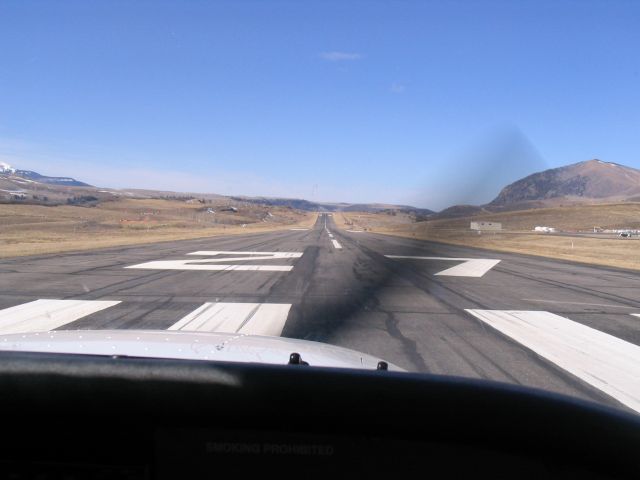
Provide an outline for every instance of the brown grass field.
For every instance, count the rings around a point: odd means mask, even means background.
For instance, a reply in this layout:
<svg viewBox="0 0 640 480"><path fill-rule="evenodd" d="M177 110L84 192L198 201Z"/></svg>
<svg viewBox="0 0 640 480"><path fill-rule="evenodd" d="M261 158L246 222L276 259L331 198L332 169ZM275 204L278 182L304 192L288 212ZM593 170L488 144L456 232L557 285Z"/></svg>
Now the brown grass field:
<svg viewBox="0 0 640 480"><path fill-rule="evenodd" d="M177 200L151 199L125 199L101 203L95 207L0 204L0 258L93 249L97 248L224 235L232 235L279 230L294 227L311 227L316 220L316 214L284 208L245 204L235 204L237 212L221 211L226 206L222 201L210 204L190 203ZM215 213L207 213L208 208L214 209Z"/></svg>
<svg viewBox="0 0 640 480"><path fill-rule="evenodd" d="M499 213L452 219L441 219L416 222L408 215L398 214L336 213L333 218L341 229L362 229L373 232L507 252L519 253L593 264L640 270L640 240L637 236L630 239L619 238L614 235L587 235L596 227L608 229L640 228L640 203L571 206ZM479 220L502 222L504 231L495 233L485 232L479 234L469 228L470 222ZM533 228L538 225L553 226L563 231L557 234L533 233Z"/></svg>

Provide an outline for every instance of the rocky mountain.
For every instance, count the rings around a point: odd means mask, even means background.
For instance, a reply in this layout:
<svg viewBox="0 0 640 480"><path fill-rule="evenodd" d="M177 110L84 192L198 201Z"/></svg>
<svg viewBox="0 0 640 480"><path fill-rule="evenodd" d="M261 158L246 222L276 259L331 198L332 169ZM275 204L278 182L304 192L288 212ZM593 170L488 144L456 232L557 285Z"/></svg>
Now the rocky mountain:
<svg viewBox="0 0 640 480"><path fill-rule="evenodd" d="M543 205L550 204L558 200L565 200L576 202L600 200L623 201L640 195L640 170L609 162L594 159L577 163L532 174L505 187L493 201L489 203L487 207L507 207L530 203Z"/></svg>
<svg viewBox="0 0 640 480"><path fill-rule="evenodd" d="M455 205L445 209L432 216L432 218L444 218L467 217L476 215L506 211L553 207L561 205L572 205L588 203L620 202L631 201L640 202L640 170L611 162L594 159L531 174L504 187L495 199L489 203L481 206L467 205Z"/></svg>

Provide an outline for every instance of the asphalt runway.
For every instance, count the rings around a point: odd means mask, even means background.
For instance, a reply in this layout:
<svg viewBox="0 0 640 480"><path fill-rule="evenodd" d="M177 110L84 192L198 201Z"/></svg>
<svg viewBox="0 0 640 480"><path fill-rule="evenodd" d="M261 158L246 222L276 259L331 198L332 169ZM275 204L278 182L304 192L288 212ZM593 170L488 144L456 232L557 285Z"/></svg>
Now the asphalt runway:
<svg viewBox="0 0 640 480"><path fill-rule="evenodd" d="M0 334L59 329L129 329L223 331L289 337L323 342L357 350L385 359L407 370L492 380L535 387L640 412L640 275L634 272L454 246L363 232L337 230L331 216L321 215L312 229L179 241L64 254L12 258L0 261Z"/></svg>

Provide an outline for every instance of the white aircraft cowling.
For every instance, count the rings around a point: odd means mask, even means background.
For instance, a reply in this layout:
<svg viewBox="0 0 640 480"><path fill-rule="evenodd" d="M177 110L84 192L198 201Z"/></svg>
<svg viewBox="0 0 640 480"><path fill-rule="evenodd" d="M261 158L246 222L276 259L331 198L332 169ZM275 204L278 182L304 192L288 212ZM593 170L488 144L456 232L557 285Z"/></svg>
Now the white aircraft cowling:
<svg viewBox="0 0 640 480"><path fill-rule="evenodd" d="M353 350L317 342L277 337L223 333L212 333L177 331L132 330L60 330L45 332L4 335L0 336L0 351L55 353L118 356L251 363L282 365L287 364L292 353L298 353L304 362L316 367L350 368L375 370L381 359ZM404 371L403 369L387 362L389 370Z"/></svg>

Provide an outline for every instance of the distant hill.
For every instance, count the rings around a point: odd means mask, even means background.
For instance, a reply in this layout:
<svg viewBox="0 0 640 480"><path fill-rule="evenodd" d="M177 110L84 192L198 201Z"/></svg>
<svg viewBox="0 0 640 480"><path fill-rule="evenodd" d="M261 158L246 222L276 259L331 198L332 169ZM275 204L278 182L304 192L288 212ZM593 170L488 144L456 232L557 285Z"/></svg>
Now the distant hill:
<svg viewBox="0 0 640 480"><path fill-rule="evenodd" d="M434 218L447 218L464 217L476 215L489 212L486 209L480 206L468 205L454 205L443 210L434 215Z"/></svg>
<svg viewBox="0 0 640 480"><path fill-rule="evenodd" d="M92 187L88 184L69 177L56 177L44 176L36 172L25 170L16 170L14 175L25 179L47 184L58 185L82 187Z"/></svg>
<svg viewBox="0 0 640 480"><path fill-rule="evenodd" d="M609 202L640 201L640 170L614 163L595 159L531 174L504 187L495 199L483 206L465 205L454 205L435 214L432 218L444 218L467 217L487 213L553 207L563 205L573 205Z"/></svg>
<svg viewBox="0 0 640 480"><path fill-rule="evenodd" d="M373 203L375 204L347 204L340 209L340 211L353 212L367 212L398 211L409 213L413 213L421 215L430 215L434 213L433 210L405 205L381 204Z"/></svg>
<svg viewBox="0 0 640 480"><path fill-rule="evenodd" d="M372 213L390 210L409 212L424 215L435 213L432 210L403 205L379 204L361 204L314 202L302 199L262 197L231 197L233 200L258 204L276 206L283 206L308 211L327 211L331 212L338 211L355 211Z"/></svg>
<svg viewBox="0 0 640 480"><path fill-rule="evenodd" d="M604 162L596 159L535 173L504 187L499 194L488 206L493 207L499 207L510 206L535 202L542 202L546 205L562 200L568 200L574 202L601 200L628 200L633 197L640 195L640 170L609 162Z"/></svg>
<svg viewBox="0 0 640 480"><path fill-rule="evenodd" d="M342 204L322 203L314 202L302 199L263 197L255 197L235 196L230 199L237 201L273 206L291 207L291 208L308 211L328 211L332 212L338 210Z"/></svg>
<svg viewBox="0 0 640 480"><path fill-rule="evenodd" d="M89 184L82 182L70 177L57 177L45 176L33 171L16 169L5 163L0 162L0 173L5 179L16 180L21 179L46 184L66 186L85 187L92 187Z"/></svg>
<svg viewBox="0 0 640 480"><path fill-rule="evenodd" d="M98 188L70 177L55 177L42 175L34 171L17 169L0 161L0 201L46 204L77 204L80 200L83 204L100 202L122 198L158 198L188 201L194 199L207 201L228 199L229 203L236 202L276 207L289 207L293 209L307 211L350 211L373 212L398 211L414 214L416 216L426 216L432 214L431 210L402 205L378 204L363 204L315 202L302 199L240 196L229 197L212 193L175 192L169 191L129 188L125 189Z"/></svg>

